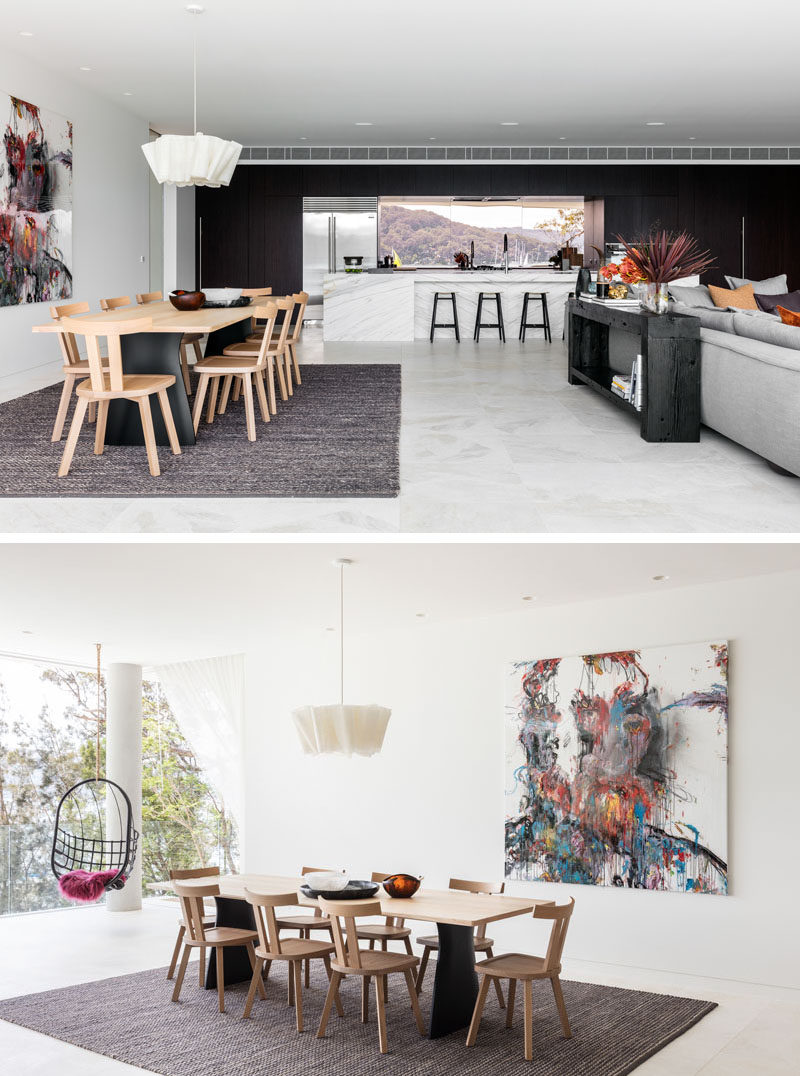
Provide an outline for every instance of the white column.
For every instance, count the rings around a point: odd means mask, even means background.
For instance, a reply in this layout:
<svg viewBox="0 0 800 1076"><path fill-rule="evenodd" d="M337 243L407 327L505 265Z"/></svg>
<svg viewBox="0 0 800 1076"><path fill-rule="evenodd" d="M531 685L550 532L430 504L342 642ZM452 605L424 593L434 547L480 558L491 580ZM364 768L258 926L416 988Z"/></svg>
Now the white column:
<svg viewBox="0 0 800 1076"><path fill-rule="evenodd" d="M140 834L135 865L123 890L107 892L106 909L112 912L141 909L142 807L142 666L133 664L115 663L107 667L106 776L123 788L131 800L135 828ZM111 834L117 821L115 812L109 812L107 820L108 830Z"/></svg>

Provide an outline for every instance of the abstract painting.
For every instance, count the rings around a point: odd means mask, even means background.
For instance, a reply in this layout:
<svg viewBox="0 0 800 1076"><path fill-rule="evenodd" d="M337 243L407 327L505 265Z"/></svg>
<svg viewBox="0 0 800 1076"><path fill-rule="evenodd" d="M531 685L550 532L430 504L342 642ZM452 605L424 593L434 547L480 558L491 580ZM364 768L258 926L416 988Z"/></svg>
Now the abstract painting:
<svg viewBox="0 0 800 1076"><path fill-rule="evenodd" d="M723 894L727 893L727 790L728 646L723 641L518 662L510 667L507 696L505 857L507 878L682 892Z"/></svg>
<svg viewBox="0 0 800 1076"><path fill-rule="evenodd" d="M15 97L0 94L0 120L3 124L3 143L0 152L0 306L65 299L72 296L72 124L66 119Z"/></svg>

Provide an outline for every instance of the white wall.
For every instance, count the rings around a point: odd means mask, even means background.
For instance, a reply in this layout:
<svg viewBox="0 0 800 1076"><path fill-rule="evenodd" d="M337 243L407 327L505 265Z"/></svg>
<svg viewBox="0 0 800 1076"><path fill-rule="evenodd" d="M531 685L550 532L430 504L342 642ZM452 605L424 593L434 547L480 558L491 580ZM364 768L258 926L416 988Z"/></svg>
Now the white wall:
<svg viewBox="0 0 800 1076"><path fill-rule="evenodd" d="M800 879L797 832L800 725L794 679L797 663L799 572L725 584L659 592L594 604L576 604L442 626L420 625L353 643L346 701L379 702L394 708L382 754L372 759L303 758L288 716L293 705L336 700L336 635L321 633L293 647L277 640L269 652L250 655L248 673L246 870L294 873L304 864L347 868L357 878L374 870L421 872L430 886L446 887L448 877L502 878L503 869L504 769L503 665L510 660L721 638L730 639L729 829L730 895L726 897L512 882L506 891L577 900L567 955L576 958L783 985L800 986L800 949L796 910ZM501 949L535 947L541 941L541 925L520 918L491 928Z"/></svg>
<svg viewBox="0 0 800 1076"><path fill-rule="evenodd" d="M88 301L95 311L100 297L129 294L135 302L135 293L148 290L148 168L140 147L148 138L148 124L80 86L12 54L0 51L0 90L67 117L73 122L73 298L63 302ZM0 376L49 364L60 365L58 343L51 335L31 334L31 326L48 321L48 303L0 308Z"/></svg>

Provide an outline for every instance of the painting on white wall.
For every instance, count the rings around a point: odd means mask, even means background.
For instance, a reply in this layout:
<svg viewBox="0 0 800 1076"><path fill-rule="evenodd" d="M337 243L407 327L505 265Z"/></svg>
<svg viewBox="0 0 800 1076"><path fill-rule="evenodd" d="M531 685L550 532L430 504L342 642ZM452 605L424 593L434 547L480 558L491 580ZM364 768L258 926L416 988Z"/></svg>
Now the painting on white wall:
<svg viewBox="0 0 800 1076"><path fill-rule="evenodd" d="M3 123L3 143L0 152L0 307L65 299L72 296L72 124L64 117L12 96L0 94L0 119Z"/></svg>
<svg viewBox="0 0 800 1076"><path fill-rule="evenodd" d="M508 672L506 706L506 812L505 835L506 877L515 879L699 893L727 893L727 791L728 649L726 641L515 662Z"/></svg>

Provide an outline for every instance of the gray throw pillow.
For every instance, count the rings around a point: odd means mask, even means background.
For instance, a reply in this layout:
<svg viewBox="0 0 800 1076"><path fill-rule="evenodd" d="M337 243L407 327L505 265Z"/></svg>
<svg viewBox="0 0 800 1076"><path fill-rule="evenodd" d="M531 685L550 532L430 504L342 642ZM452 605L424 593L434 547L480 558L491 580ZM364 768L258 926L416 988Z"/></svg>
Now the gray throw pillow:
<svg viewBox="0 0 800 1076"><path fill-rule="evenodd" d="M669 284L669 294L676 301L682 303L690 307L700 307L714 309L715 305L711 297L708 287L703 285L697 286L683 286Z"/></svg>
<svg viewBox="0 0 800 1076"><path fill-rule="evenodd" d="M752 284L755 293L766 295L785 294L788 290L787 275L784 274L760 281L725 275L725 279L731 289L736 289L747 284Z"/></svg>
<svg viewBox="0 0 800 1076"><path fill-rule="evenodd" d="M773 318L766 319L742 317L740 312L732 315L734 322L734 330L737 335L782 347L796 350L800 349L800 327L785 325Z"/></svg>

